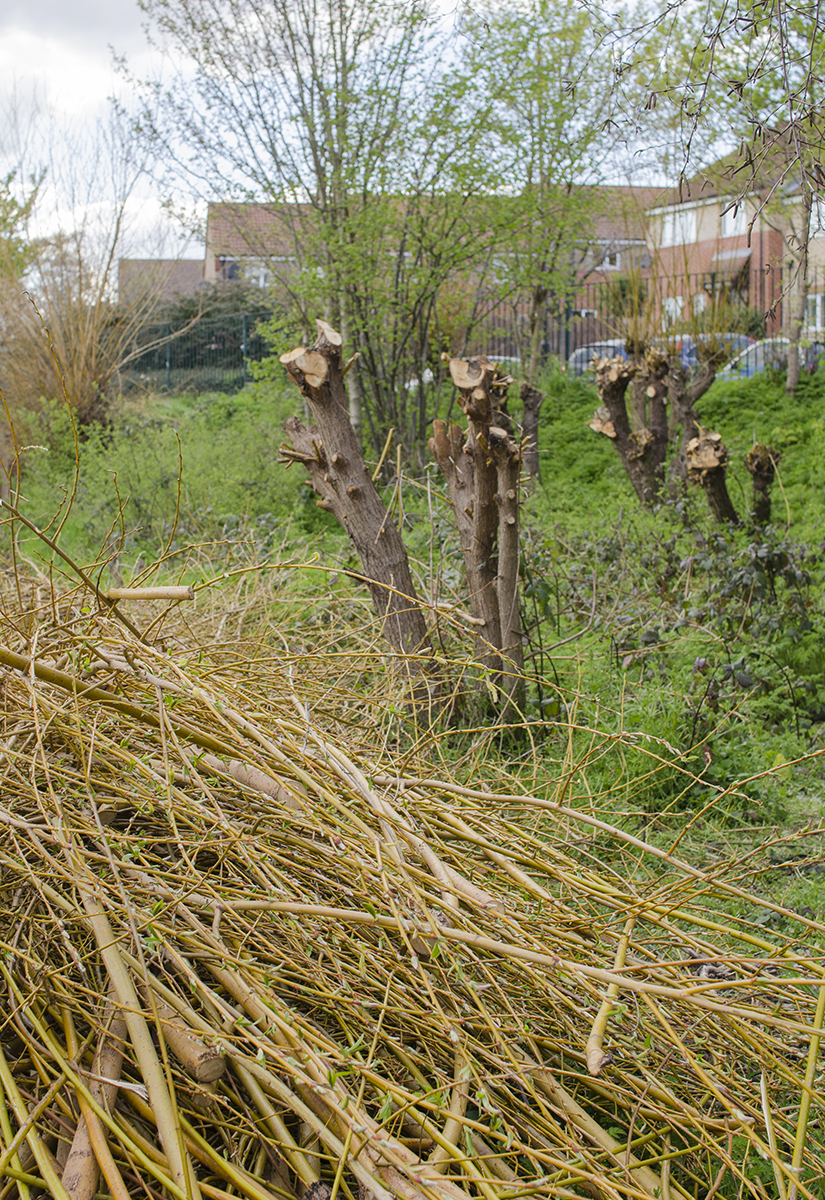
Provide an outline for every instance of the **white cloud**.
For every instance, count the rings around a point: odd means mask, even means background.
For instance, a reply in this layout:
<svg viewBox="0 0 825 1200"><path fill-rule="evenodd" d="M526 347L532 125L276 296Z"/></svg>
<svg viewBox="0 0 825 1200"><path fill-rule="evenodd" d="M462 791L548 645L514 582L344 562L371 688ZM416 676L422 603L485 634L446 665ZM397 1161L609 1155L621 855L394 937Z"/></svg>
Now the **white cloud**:
<svg viewBox="0 0 825 1200"><path fill-rule="evenodd" d="M129 68L138 77L152 75L153 54L148 47L143 27L144 17L133 0L6 0L0 13L0 166L4 170L23 162L25 175L41 164L60 160L61 128L74 146L93 142L96 121L106 118L109 96L128 97L128 86L115 69L113 54L127 57ZM128 204L129 246L123 253L158 253L162 243L165 254L183 253L187 257L197 257L200 245L187 239L162 211L157 187L144 178L133 194ZM66 223L66 200L48 191L55 183L55 172L49 169L39 208L38 233ZM101 180L101 193L106 194L105 180Z"/></svg>

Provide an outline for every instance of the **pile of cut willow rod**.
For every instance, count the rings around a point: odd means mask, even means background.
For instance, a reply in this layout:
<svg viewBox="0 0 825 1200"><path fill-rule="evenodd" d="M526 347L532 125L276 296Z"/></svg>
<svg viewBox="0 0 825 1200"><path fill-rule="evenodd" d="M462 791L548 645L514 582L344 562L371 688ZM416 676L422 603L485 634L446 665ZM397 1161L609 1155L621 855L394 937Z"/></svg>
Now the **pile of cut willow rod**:
<svg viewBox="0 0 825 1200"><path fill-rule="evenodd" d="M71 601L45 601L37 617L4 620L0 842L0 983L5 999L0 1049L0 1195L68 1197L328 1197L515 1200L521 1196L631 1198L822 1197L825 1183L818 1045L825 1004L825 968L810 950L824 928L701 871L563 802L565 783L540 795L515 785L502 795L399 769L387 751L356 749L322 731L283 668L244 672L177 638L163 646L119 619L119 609L78 594ZM784 941L752 918L759 910L783 918Z"/></svg>

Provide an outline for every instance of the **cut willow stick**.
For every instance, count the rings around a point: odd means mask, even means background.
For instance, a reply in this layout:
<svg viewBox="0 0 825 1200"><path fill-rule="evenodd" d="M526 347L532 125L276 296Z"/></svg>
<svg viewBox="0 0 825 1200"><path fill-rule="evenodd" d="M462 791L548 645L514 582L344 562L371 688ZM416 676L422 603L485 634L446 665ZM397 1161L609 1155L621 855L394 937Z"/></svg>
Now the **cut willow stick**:
<svg viewBox="0 0 825 1200"><path fill-rule="evenodd" d="M770 1101L767 1088L767 1079L763 1070L760 1077L760 1091L762 1106L769 1146L774 1157L778 1158L778 1146L770 1106ZM778 1194L780 1200L786 1200L787 1195L783 1175L776 1163L772 1163L773 1171Z"/></svg>
<svg viewBox="0 0 825 1200"><path fill-rule="evenodd" d="M618 985L620 989L689 1003L722 1015L757 1022L780 1030L811 1036L811 1026L773 1014L764 1009L755 1007L751 1009L712 1001L702 992L718 990L719 986L713 983L685 988L677 988L639 980L629 975L618 975L612 971L487 937L450 926L439 926L437 932L420 926L415 933L425 940L455 942L498 954L505 958L546 966L564 975L589 979ZM219 903L224 911L274 911L296 916L312 915L355 924L372 925L399 932L399 920L395 917L382 915L357 909L350 909L296 902L240 900ZM805 977L781 980L784 985L795 984L800 987L816 986L819 981ZM730 988L741 981L726 981L721 986ZM743 985L752 986L752 980L746 980Z"/></svg>
<svg viewBox="0 0 825 1200"><path fill-rule="evenodd" d="M193 758L192 764L196 769L202 766L207 768L210 773L228 776L245 787L277 800L293 811L302 811L306 807L294 796L293 791L306 792L302 784L292 782L292 792L286 788L282 782L267 774L258 767L251 767L236 759L224 761L209 753L203 753Z"/></svg>
<svg viewBox="0 0 825 1200"><path fill-rule="evenodd" d="M193 1127L183 1116L180 1123L182 1139L188 1153L250 1200L278 1200L274 1193L246 1171L225 1160ZM131 1092L127 1094L128 1103L143 1120L152 1123L155 1119L151 1107L140 1097ZM151 1146L125 1118L121 1117L124 1125L135 1140L142 1140L145 1152L149 1153Z"/></svg>
<svg viewBox="0 0 825 1200"><path fill-rule="evenodd" d="M810 1041L804 1083L800 1100L800 1107L797 1125L791 1169L795 1178L789 1190L789 1200L796 1200L798 1187L796 1181L800 1176L802 1168L809 1116L821 1036L820 1032L814 1032ZM816 1029L821 1030L825 1012L825 983L819 989L815 1020Z"/></svg>
<svg viewBox="0 0 825 1200"><path fill-rule="evenodd" d="M748 903L757 903L765 909L817 932L823 930L820 923L761 896L757 898L746 890L693 866L651 843L639 838L623 829L602 820L584 810L575 809L554 800L547 800L525 793L497 794L496 799L499 804L516 804L556 813L572 821L587 825L656 858L688 876ZM491 793L458 785L448 781L425 777L411 777L376 774L374 782L391 786L420 787L489 802Z"/></svg>
<svg viewBox="0 0 825 1200"><path fill-rule="evenodd" d="M267 1126L279 1145L280 1151L302 1183L308 1188L321 1178L315 1166L316 1158L311 1163L301 1147L297 1144L279 1115L258 1082L238 1056L232 1056L230 1060L232 1068L252 1101L262 1120Z"/></svg>
<svg viewBox="0 0 825 1200"><path fill-rule="evenodd" d="M525 1059L530 1080L561 1110L569 1121L583 1131L621 1167L627 1170L645 1194L658 1199L662 1196L662 1178L649 1167L642 1164L617 1141L591 1116L587 1113L555 1078L549 1070ZM681 1195L688 1195L679 1189Z"/></svg>
<svg viewBox="0 0 825 1200"><path fill-rule="evenodd" d="M159 1135L174 1183L184 1194L192 1196L193 1200L200 1200L200 1193L193 1169L179 1138L177 1114L167 1084L166 1077L153 1044L149 1028L130 977L118 950L117 940L101 904L85 882L79 879L77 886L82 899L88 924L93 933L124 1017L142 1076L147 1088Z"/></svg>
<svg viewBox="0 0 825 1200"><path fill-rule="evenodd" d="M104 1129L92 1106L86 1103L83 1091L78 1091L77 1098L81 1113L62 1174L61 1179L72 1200L93 1200L98 1188L101 1171L114 1200L129 1200L130 1195L112 1155ZM93 1061L89 1091L97 1102L111 1112L114 1106L123 1058L123 1043L127 1033L126 1024L116 1007L110 1001L104 1015L105 1032L101 1036ZM80 1058L80 1047L71 1012L64 1007L62 1013L67 1049L70 1059L77 1063Z"/></svg>
<svg viewBox="0 0 825 1200"><path fill-rule="evenodd" d="M608 1058L603 1049L603 1041L608 1019L614 1007L614 1002L619 994L619 983L613 983L608 986L606 994L595 1019L586 1044L586 1059L589 1073L593 1076L599 1076ZM637 919L633 916L628 919L618 946L614 962L614 971L618 973L624 966L629 940Z"/></svg>
<svg viewBox="0 0 825 1200"><path fill-rule="evenodd" d="M126 600L168 600L172 601L193 600L195 596L195 590L193 586L181 586L113 587L100 594L106 599L111 601Z"/></svg>
<svg viewBox="0 0 825 1200"><path fill-rule="evenodd" d="M32 1122L26 1133L26 1139L42 1177L54 1200L70 1200L68 1195L52 1163L51 1156L42 1141L34 1124ZM29 1119L29 1113L24 1100L20 1093L1 1047L0 1048L0 1082L10 1102L19 1127L25 1127Z"/></svg>
<svg viewBox="0 0 825 1200"><path fill-rule="evenodd" d="M165 1042L185 1071L196 1081L202 1083L213 1083L224 1074L226 1066L222 1052L213 1045L208 1044L190 1030L186 1028L175 1010L157 996L150 998L149 989L143 984L138 983L137 987L149 1011L154 1007Z"/></svg>
<svg viewBox="0 0 825 1200"><path fill-rule="evenodd" d="M18 1152L27 1140L27 1134L36 1124L43 1111L47 1108L65 1082L66 1076L61 1073L38 1103L32 1108L23 1124L19 1127L17 1133L11 1136L11 1127L8 1121L8 1114L3 1104L3 1115L0 1121L0 1127L6 1139L6 1144L0 1156L0 1176L6 1174L10 1163L18 1159L18 1167L23 1170L23 1162L18 1157ZM28 1153L27 1163L34 1161L28 1143L25 1148Z"/></svg>
<svg viewBox="0 0 825 1200"><path fill-rule="evenodd" d="M128 702L102 689L87 686L85 681L36 659L15 652L4 646L0 646L0 663L26 674L32 671L37 679L61 688L79 698L100 703L125 717L131 718L154 729L159 729L159 719L155 714ZM201 748L230 756L238 751L219 739L206 734L167 712L165 718L180 736Z"/></svg>
<svg viewBox="0 0 825 1200"><path fill-rule="evenodd" d="M444 1142L457 1148L456 1158L462 1154L458 1148L464 1126L464 1119L469 1098L469 1088L470 1068L459 1050L455 1059L455 1082L452 1089L452 1097L442 1133ZM429 1159L429 1165L442 1173L450 1160L450 1155L443 1145L436 1145Z"/></svg>

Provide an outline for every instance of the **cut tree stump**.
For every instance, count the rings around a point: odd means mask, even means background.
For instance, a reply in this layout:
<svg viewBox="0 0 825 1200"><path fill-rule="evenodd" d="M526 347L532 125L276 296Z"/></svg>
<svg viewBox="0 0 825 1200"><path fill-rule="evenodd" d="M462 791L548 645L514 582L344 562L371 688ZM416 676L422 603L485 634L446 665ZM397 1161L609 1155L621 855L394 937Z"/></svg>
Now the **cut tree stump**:
<svg viewBox="0 0 825 1200"><path fill-rule="evenodd" d="M689 482L703 487L712 513L717 522L739 524L739 519L728 492L726 481L726 472L729 461L728 452L719 434L714 432L707 432L698 425L698 435L689 442L686 448L686 463Z"/></svg>
<svg viewBox="0 0 825 1200"><path fill-rule="evenodd" d="M523 382L520 388L520 395L523 405L522 425L523 433L523 460L528 473L532 479L541 482L541 475L538 438L540 409L546 396L529 382Z"/></svg>
<svg viewBox="0 0 825 1200"><path fill-rule="evenodd" d="M661 427L655 435L644 423L631 432L625 393L639 370L635 365L617 357L596 361L596 384L602 403L590 423L591 428L610 437L619 455L626 473L641 503L650 508L658 499L662 481L661 468L666 456L667 444L666 427L663 448L661 444Z"/></svg>
<svg viewBox="0 0 825 1200"><path fill-rule="evenodd" d="M751 519L754 526L762 527L770 523L771 515L771 499L770 490L776 475L776 467L781 455L770 447L756 443L748 453L745 460L747 469L752 476L753 486L753 495Z"/></svg>

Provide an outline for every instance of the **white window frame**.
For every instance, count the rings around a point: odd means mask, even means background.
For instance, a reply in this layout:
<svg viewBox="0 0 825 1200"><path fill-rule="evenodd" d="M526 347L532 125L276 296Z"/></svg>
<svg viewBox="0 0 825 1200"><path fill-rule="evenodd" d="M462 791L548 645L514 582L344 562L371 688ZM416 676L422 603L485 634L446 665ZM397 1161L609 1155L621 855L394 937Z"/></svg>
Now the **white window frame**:
<svg viewBox="0 0 825 1200"><path fill-rule="evenodd" d="M665 297L663 303L663 328L666 330L670 328L682 318L684 309L684 300L682 295Z"/></svg>
<svg viewBox="0 0 825 1200"><path fill-rule="evenodd" d="M666 247L690 244L695 243L697 239L697 212L695 208L674 208L666 209L662 214L661 247Z"/></svg>
<svg viewBox="0 0 825 1200"><path fill-rule="evenodd" d="M729 208L722 213L720 223L720 235L723 239L747 235L749 220L747 209L743 203L739 203L735 208Z"/></svg>
<svg viewBox="0 0 825 1200"><path fill-rule="evenodd" d="M810 220L809 235L812 238L825 237L825 197L815 197L813 201Z"/></svg>
<svg viewBox="0 0 825 1200"><path fill-rule="evenodd" d="M811 333L819 333L825 330L825 293L808 294L806 310L806 332Z"/></svg>

